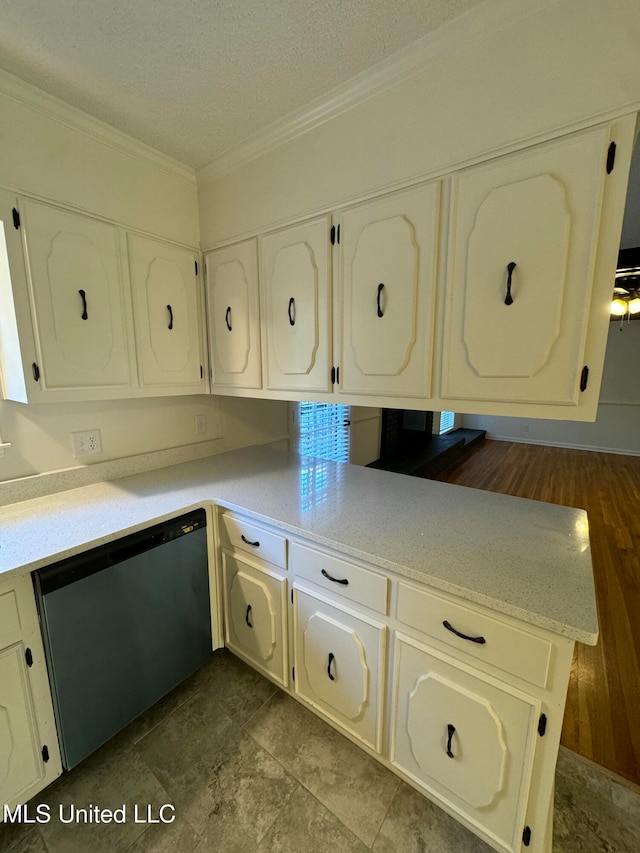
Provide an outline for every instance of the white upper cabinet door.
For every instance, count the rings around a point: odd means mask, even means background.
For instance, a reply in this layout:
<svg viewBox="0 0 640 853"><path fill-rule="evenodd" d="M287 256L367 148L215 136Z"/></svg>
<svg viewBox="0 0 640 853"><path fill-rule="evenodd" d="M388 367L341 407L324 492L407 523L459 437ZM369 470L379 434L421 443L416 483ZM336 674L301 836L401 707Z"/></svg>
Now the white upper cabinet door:
<svg viewBox="0 0 640 853"><path fill-rule="evenodd" d="M261 388L261 366L257 250L257 241L253 239L248 241L210 253L205 256L209 329L209 341L214 387Z"/></svg>
<svg viewBox="0 0 640 853"><path fill-rule="evenodd" d="M306 390L318 392L331 392L330 372L332 347L331 340L330 232L330 217L323 217L309 223L272 234L261 239L261 255L264 297L264 317L266 376L266 386L273 390Z"/></svg>
<svg viewBox="0 0 640 853"><path fill-rule="evenodd" d="M430 395L433 324L440 185L432 184L410 192L400 193L344 212L340 218L341 317L342 321L339 366L339 390L343 393L426 398Z"/></svg>
<svg viewBox="0 0 640 853"><path fill-rule="evenodd" d="M460 173L452 179L451 227L447 289L447 310L443 357L442 394L443 398L577 405L579 398L604 183L609 129L600 128L551 144L540 146Z"/></svg>
<svg viewBox="0 0 640 853"><path fill-rule="evenodd" d="M117 229L112 225L30 200L21 202L21 211L24 215L24 237L37 343L41 386L43 390L56 389L126 387L131 385L120 237Z"/></svg>
<svg viewBox="0 0 640 853"><path fill-rule="evenodd" d="M193 251L172 246L156 240L128 234L128 241L136 336L140 374L140 383L143 387L173 385L195 394L203 384L200 333L198 280L196 274L196 257Z"/></svg>

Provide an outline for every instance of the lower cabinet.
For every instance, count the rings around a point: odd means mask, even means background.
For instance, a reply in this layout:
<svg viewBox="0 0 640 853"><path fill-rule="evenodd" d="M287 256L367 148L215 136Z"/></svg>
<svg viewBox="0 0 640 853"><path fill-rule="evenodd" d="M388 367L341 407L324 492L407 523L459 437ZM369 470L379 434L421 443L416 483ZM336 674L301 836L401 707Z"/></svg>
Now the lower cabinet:
<svg viewBox="0 0 640 853"><path fill-rule="evenodd" d="M46 667L30 575L0 585L0 804L5 804L11 809L25 802L40 791L62 772Z"/></svg>
<svg viewBox="0 0 640 853"><path fill-rule="evenodd" d="M223 563L225 602L225 642L228 647L283 686L288 686L287 646L286 641L286 580L267 568L257 567L236 556L223 552Z"/></svg>
<svg viewBox="0 0 640 853"><path fill-rule="evenodd" d="M294 587L294 637L295 693L377 752L381 751L387 630L384 625L352 610L339 607L316 595Z"/></svg>
<svg viewBox="0 0 640 853"><path fill-rule="evenodd" d="M397 634L391 752L390 761L431 796L483 832L490 835L500 849L518 850L521 844L540 708L540 701L492 679L409 638Z"/></svg>
<svg viewBox="0 0 640 853"><path fill-rule="evenodd" d="M221 559L225 593L225 633L227 646L440 806L501 853L550 850L555 768L574 641L418 583L413 583L341 553L296 539L228 511L221 513ZM256 556L264 545L272 563Z"/></svg>

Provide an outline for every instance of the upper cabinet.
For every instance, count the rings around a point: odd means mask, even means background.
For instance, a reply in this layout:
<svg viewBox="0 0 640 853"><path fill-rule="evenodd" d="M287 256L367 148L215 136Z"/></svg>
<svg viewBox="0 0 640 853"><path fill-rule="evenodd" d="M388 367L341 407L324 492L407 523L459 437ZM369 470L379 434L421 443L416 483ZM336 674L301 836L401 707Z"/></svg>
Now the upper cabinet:
<svg viewBox="0 0 640 853"><path fill-rule="evenodd" d="M599 129L475 167L454 176L452 186L442 396L448 399L576 405L586 379L585 338L590 308L609 141L609 128Z"/></svg>
<svg viewBox="0 0 640 853"><path fill-rule="evenodd" d="M263 297L265 384L271 390L326 392L331 391L331 273L330 217L323 218L269 235L261 239L261 254Z"/></svg>
<svg viewBox="0 0 640 853"><path fill-rule="evenodd" d="M39 357L33 370L39 374L43 390L66 390L76 388L128 388L131 383L122 247L118 230L112 225L38 202L24 201L21 206L24 245Z"/></svg>
<svg viewBox="0 0 640 853"><path fill-rule="evenodd" d="M637 116L631 115L474 165L324 216L258 236L263 382L215 388L221 392L294 400L333 400L361 405L587 421L595 419L609 324L609 310ZM229 301L216 314L211 325L212 352L219 348Z"/></svg>
<svg viewBox="0 0 640 853"><path fill-rule="evenodd" d="M29 199L17 199L6 191L0 191L8 267L0 278L0 297L3 315L1 336L4 397L21 402L91 400L124 397L203 393L207 386L202 336L202 301L194 251L126 232L116 225L53 205Z"/></svg>
<svg viewBox="0 0 640 853"><path fill-rule="evenodd" d="M203 379L201 345L197 256L191 251L128 233L129 255L140 385L150 388L166 385L176 385L185 393L198 393Z"/></svg>
<svg viewBox="0 0 640 853"><path fill-rule="evenodd" d="M205 257L209 343L212 372L213 391L229 388L261 388L261 372L257 242L255 239L209 253Z"/></svg>
<svg viewBox="0 0 640 853"><path fill-rule="evenodd" d="M339 391L344 394L426 398L430 396L431 363L438 226L439 184L431 184L413 192L396 194L344 212L339 219L340 238L341 328Z"/></svg>

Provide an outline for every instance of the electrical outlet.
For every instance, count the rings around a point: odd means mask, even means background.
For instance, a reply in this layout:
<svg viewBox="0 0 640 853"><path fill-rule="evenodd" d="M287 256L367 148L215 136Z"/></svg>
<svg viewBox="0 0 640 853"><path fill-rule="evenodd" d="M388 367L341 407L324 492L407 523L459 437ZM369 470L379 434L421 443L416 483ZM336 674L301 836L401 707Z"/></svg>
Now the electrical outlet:
<svg viewBox="0 0 640 853"><path fill-rule="evenodd" d="M73 432L71 433L73 445L73 454L75 458L82 456L97 454L102 452L100 429L92 429L92 430Z"/></svg>
<svg viewBox="0 0 640 853"><path fill-rule="evenodd" d="M524 422L522 426L522 429L523 433L528 433L529 431L529 424L528 422Z"/></svg>
<svg viewBox="0 0 640 853"><path fill-rule="evenodd" d="M205 414L201 414L196 416L196 435L205 434L207 431L207 418Z"/></svg>

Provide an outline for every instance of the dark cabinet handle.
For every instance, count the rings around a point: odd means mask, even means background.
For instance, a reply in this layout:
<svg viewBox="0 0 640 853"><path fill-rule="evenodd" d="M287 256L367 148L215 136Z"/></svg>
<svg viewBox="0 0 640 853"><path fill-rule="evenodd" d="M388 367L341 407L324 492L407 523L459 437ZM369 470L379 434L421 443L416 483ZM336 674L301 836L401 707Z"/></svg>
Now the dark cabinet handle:
<svg viewBox="0 0 640 853"><path fill-rule="evenodd" d="M328 658L327 673L330 680L334 681L335 677L331 671L331 666L335 659L335 655L333 653L329 653Z"/></svg>
<svg viewBox="0 0 640 853"><path fill-rule="evenodd" d="M83 305L83 312L81 316L81 320L88 320L87 305L86 294L85 290L81 289L78 292L82 299Z"/></svg>
<svg viewBox="0 0 640 853"><path fill-rule="evenodd" d="M250 616L252 619L252 607L249 603L247 606L245 620L248 627L253 628L253 623L254 622L250 621Z"/></svg>
<svg viewBox="0 0 640 853"><path fill-rule="evenodd" d="M325 569L321 569L321 574L326 578L331 581L345 586L349 584L348 579L338 579L333 577L327 573Z"/></svg>
<svg viewBox="0 0 640 853"><path fill-rule="evenodd" d="M384 315L381 306L381 294L384 287L384 283L379 283L377 290L377 314L378 318L382 318Z"/></svg>
<svg viewBox="0 0 640 853"><path fill-rule="evenodd" d="M173 329L173 315L172 306L169 304L166 306L169 313L169 320L168 329L171 330Z"/></svg>
<svg viewBox="0 0 640 853"><path fill-rule="evenodd" d="M292 296L289 301L288 308L288 316L291 327L295 325L295 300ZM293 314L292 313L292 308L294 309Z"/></svg>
<svg viewBox="0 0 640 853"><path fill-rule="evenodd" d="M455 728L452 724L448 724L447 728L448 734L448 738L447 742L446 753L448 757L453 759L455 757L451 749L452 742L452 738L455 732Z"/></svg>
<svg viewBox="0 0 640 853"><path fill-rule="evenodd" d="M253 542L249 540L242 534L241 533L241 538L244 543L249 545L253 547L259 547L261 543L257 540Z"/></svg>
<svg viewBox="0 0 640 853"><path fill-rule="evenodd" d="M507 278L507 288L505 300L505 305L509 306L509 305L513 304L513 299L511 295L512 276L513 272L517 265L515 262L510 262L507 266L508 277Z"/></svg>
<svg viewBox="0 0 640 853"><path fill-rule="evenodd" d="M449 631L453 633L457 636L465 640L473 642L479 644L485 644L486 642L485 638L482 636L475 637L469 636L459 632L445 619L442 624Z"/></svg>
<svg viewBox="0 0 640 853"><path fill-rule="evenodd" d="M228 331L232 332L231 317L231 306L228 306L226 310L225 319L226 325L228 329Z"/></svg>
<svg viewBox="0 0 640 853"><path fill-rule="evenodd" d="M34 362L32 366L33 377L36 382L38 382L40 377L40 373L38 365Z"/></svg>

